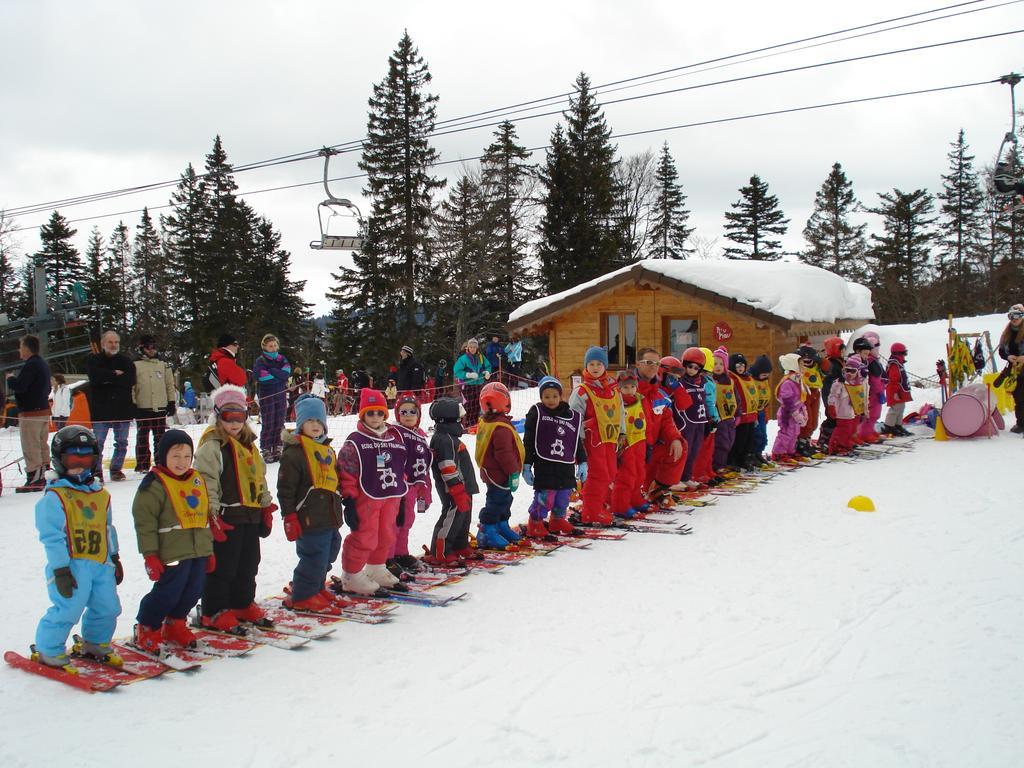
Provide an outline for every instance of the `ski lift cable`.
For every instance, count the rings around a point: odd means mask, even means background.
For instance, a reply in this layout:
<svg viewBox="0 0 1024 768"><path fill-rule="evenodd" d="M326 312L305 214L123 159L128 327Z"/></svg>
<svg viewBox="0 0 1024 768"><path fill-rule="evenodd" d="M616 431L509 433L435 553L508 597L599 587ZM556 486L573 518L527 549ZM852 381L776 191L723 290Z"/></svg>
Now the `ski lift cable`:
<svg viewBox="0 0 1024 768"><path fill-rule="evenodd" d="M999 83L999 79L994 79L870 96L733 116L609 135L610 140L640 135L743 121L753 119L891 99L951 91ZM312 181L252 190L237 193L238 197L303 188L323 184L323 178ZM139 213L144 209L140 208L68 220L68 223L78 223ZM427 167L436 167L480 160L483 155L433 162ZM338 182L366 178L366 173L329 178L328 182ZM526 149L529 154L549 149L549 144ZM14 232L37 229L43 225L39 224L10 230ZM150 211L171 208L171 203L157 206L147 206Z"/></svg>
<svg viewBox="0 0 1024 768"><path fill-rule="evenodd" d="M760 48L615 81L596 86L594 91L679 71L730 60L861 30L953 9L980 4L983 0L973 0L833 31ZM5 213L10 216L15 216L44 211L56 207L66 207L143 192L176 185L181 179L165 181L33 204L8 208ZM440 121L435 124L435 128L454 125L483 116L506 112L511 115L528 105L537 105L571 96L574 91ZM238 165L233 168L234 173L260 169L277 165L308 160L319 156L319 150L308 150L301 152ZM955 16L989 10L1020 2L1024 0L1005 2L935 18L921 19L911 23L858 35L876 34L944 19ZM361 148L364 138L334 145L332 148ZM790 51L781 51L772 55L781 55ZM199 179L205 178L205 174L198 174Z"/></svg>

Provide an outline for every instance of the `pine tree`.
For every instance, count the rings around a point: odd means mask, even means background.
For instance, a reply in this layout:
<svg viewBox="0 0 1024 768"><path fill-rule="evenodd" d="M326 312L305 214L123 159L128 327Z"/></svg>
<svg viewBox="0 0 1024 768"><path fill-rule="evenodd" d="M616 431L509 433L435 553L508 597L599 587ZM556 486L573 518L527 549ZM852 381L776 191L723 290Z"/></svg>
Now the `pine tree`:
<svg viewBox="0 0 1024 768"><path fill-rule="evenodd" d="M369 176L364 193L372 198L369 233L363 247L366 265L373 264L379 271L370 280L383 278L390 288L392 305L397 297L397 312L372 314L380 324L369 329L380 344L391 346L400 339L408 342L415 338L418 295L425 286L424 275L429 272L431 255L427 246L433 204L432 192L444 186L445 180L429 175L429 168L439 160L439 153L429 145L429 137L435 126L437 96L425 91L432 79L428 67L406 31L389 59L387 76L373 87L367 130L360 167Z"/></svg>
<svg viewBox="0 0 1024 768"><path fill-rule="evenodd" d="M47 288L59 303L75 282L81 280L84 275L84 270L78 250L73 246L71 241L77 231L70 228L65 218L55 209L47 223L40 228L40 249L35 255L35 260L46 268Z"/></svg>
<svg viewBox="0 0 1024 768"><path fill-rule="evenodd" d="M940 202L938 276L942 311L962 315L975 311L980 288L977 271L983 255L984 221L984 197L973 165L974 157L968 154L965 133L962 128L947 157L950 164L948 173L942 176L943 187L937 196Z"/></svg>
<svg viewBox="0 0 1024 768"><path fill-rule="evenodd" d="M2 209L0 209L0 313L4 313L10 318L15 317L15 308L19 282L19 277L15 262L16 243L13 233L13 224Z"/></svg>
<svg viewBox="0 0 1024 768"><path fill-rule="evenodd" d="M544 208L540 229L541 240L538 249L545 290L556 292L602 275L616 266L621 244L621 222L615 218L618 192L615 176L616 148L610 141L611 131L592 92L589 77L581 72L575 82L576 95L570 98L569 110L565 114L566 130L556 127L540 178L544 188L542 200Z"/></svg>
<svg viewBox="0 0 1024 768"><path fill-rule="evenodd" d="M94 226L90 233L85 254L86 264L83 284L91 302L97 306L99 320L102 328L112 327L115 323L112 308L111 282L113 277L109 274L106 242L98 226Z"/></svg>
<svg viewBox="0 0 1024 768"><path fill-rule="evenodd" d="M738 245L724 248L724 253L728 258L773 261L782 258L781 241L770 239L771 234L781 236L786 233L789 220L784 218L783 212L779 209L777 197L768 193L768 185L755 174L750 179L749 185L740 188L741 198L731 205L734 211L726 213L725 237Z"/></svg>
<svg viewBox="0 0 1024 768"><path fill-rule="evenodd" d="M33 258L26 258L16 271L16 285L12 293L13 317L18 318L29 318L35 316L34 295L34 274L35 262Z"/></svg>
<svg viewBox="0 0 1024 768"><path fill-rule="evenodd" d="M530 155L526 148L518 143L514 124L504 120L494 133L494 140L485 150L481 160L481 192L484 202L484 225L495 234L492 254L497 272L493 290L498 313L506 313L522 302L530 283L526 258L529 240L527 225L527 212L530 202L533 178L532 167L527 161Z"/></svg>
<svg viewBox="0 0 1024 768"><path fill-rule="evenodd" d="M685 207L686 196L682 191L678 181L678 172L666 141L662 148L655 174L656 187L654 204L651 215L652 219L648 254L649 258L661 258L684 259L692 252L687 245L687 241L694 230L688 224L690 213Z"/></svg>
<svg viewBox="0 0 1024 768"><path fill-rule="evenodd" d="M198 177L191 162L182 174L170 201L172 212L161 219L164 247L174 277L170 291L179 324L176 328L176 337L172 345L178 351L183 353L190 350L196 337L193 332L203 315L199 286L206 269L205 264L209 227L205 211L205 183Z"/></svg>
<svg viewBox="0 0 1024 768"><path fill-rule="evenodd" d="M873 246L869 252L869 264L877 321L884 323L915 322L923 319L923 290L931 276L931 248L936 237L933 214L934 204L932 196L923 188L907 194L895 188L891 193L880 193L880 206L868 210L883 218L884 235L871 235Z"/></svg>
<svg viewBox="0 0 1024 768"><path fill-rule="evenodd" d="M866 278L865 256L867 247L865 235L866 224L852 224L848 217L860 207L852 187L840 163L836 162L820 189L815 195L814 208L802 233L809 247L799 254L801 261L830 271L847 279L860 282Z"/></svg>
<svg viewBox="0 0 1024 768"><path fill-rule="evenodd" d="M1008 209L1015 202L1007 196L997 194L991 182L992 169L987 169L988 180L986 184L987 196L986 208L989 224L985 246L987 253L986 261L990 261L988 303L990 311L1004 312L1006 307L1019 301L1019 287L1024 281L1024 208ZM1018 148L1011 147L1013 167L1022 168L1022 160Z"/></svg>
<svg viewBox="0 0 1024 768"><path fill-rule="evenodd" d="M130 282L133 304L133 325L139 334L150 334L156 337L160 349L167 350L171 348L175 324L171 294L174 277L167 254L147 208L144 208L135 234Z"/></svg>
<svg viewBox="0 0 1024 768"><path fill-rule="evenodd" d="M107 248L107 260L108 272L106 276L109 286L108 293L112 323L120 333L126 334L131 327L133 303L131 288L131 245L129 229L121 220L111 234Z"/></svg>

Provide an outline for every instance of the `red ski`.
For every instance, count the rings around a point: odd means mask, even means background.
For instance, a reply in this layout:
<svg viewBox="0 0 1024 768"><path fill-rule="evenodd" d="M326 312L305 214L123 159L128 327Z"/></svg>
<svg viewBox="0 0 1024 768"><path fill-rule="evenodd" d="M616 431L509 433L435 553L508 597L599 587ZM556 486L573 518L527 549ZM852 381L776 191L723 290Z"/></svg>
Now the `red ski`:
<svg viewBox="0 0 1024 768"><path fill-rule="evenodd" d="M87 665L78 660L73 665L78 671L77 675L60 668L54 668L27 658L14 651L6 651L4 655L5 662L14 667L86 692L105 692L125 683L141 679L130 673L119 671L112 667L97 663Z"/></svg>

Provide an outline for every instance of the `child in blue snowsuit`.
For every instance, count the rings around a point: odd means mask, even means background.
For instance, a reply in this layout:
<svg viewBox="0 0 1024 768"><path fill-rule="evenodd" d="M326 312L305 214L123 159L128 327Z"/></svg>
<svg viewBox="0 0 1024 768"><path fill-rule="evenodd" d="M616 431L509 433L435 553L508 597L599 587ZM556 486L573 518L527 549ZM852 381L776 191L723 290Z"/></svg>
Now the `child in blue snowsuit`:
<svg viewBox="0 0 1024 768"><path fill-rule="evenodd" d="M46 556L47 591L52 604L38 624L32 658L47 665L70 670L66 642L73 626L82 618L82 645L75 651L115 664L120 660L111 650L110 644L121 609L116 587L123 577L118 551L117 534L112 522L110 496L92 473L98 450L97 441L92 432L80 426L67 426L55 433L51 446L51 462L56 474L49 473L45 492L35 507L35 521Z"/></svg>
<svg viewBox="0 0 1024 768"><path fill-rule="evenodd" d="M754 436L751 442L751 455L757 459L759 464L768 445L766 408L761 408L758 413L757 422L755 423ZM766 383L772 371L772 364L770 358L766 355L759 355L749 368L749 373L755 381L761 382L761 387L768 387Z"/></svg>

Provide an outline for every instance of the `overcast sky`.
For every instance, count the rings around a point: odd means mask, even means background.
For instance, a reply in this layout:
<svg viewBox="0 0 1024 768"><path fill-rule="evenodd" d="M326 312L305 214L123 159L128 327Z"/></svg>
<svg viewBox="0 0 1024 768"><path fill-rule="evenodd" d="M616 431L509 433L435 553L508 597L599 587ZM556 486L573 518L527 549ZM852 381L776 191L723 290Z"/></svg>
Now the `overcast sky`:
<svg viewBox="0 0 1024 768"><path fill-rule="evenodd" d="M678 2L399 2L356 4L345 2L93 1L4 0L0 5L0 51L5 71L0 124L0 209L176 178L190 160L200 168L215 134L221 134L232 163L240 164L357 139L365 134L367 99L405 28L432 71L440 120L566 92L581 69L600 84L941 6L941 1L830 3L804 1L705 3ZM835 160L843 164L861 201L875 205L878 193L892 188L937 190L949 145L962 126L979 165L991 163L1009 121L1009 89L991 86L618 139L621 155L670 143L699 235L720 238L723 216L753 172L768 182L791 222L784 246L796 251L816 192ZM622 133L811 104L986 80L1024 69L1024 34L622 103L605 108L613 132ZM1018 2L972 14L671 79L605 96L609 99L835 59L1024 28L1024 4ZM315 211L323 191L315 186L244 197L273 221L293 255L296 278L308 280L306 296L320 314L330 308L323 294L342 255L307 248L319 234ZM323 170L315 160L237 175L240 192L317 179ZM60 210L71 220L167 204L169 191L159 191ZM437 138L443 161L477 156L492 136L488 128ZM557 118L547 117L518 123L520 138L529 147L545 145ZM76 223L81 250L94 223L108 236L119 216ZM355 154L339 158L334 176L358 173ZM38 247L37 231L17 233L23 252ZM336 195L359 197L359 180L336 185ZM20 226L39 225L49 214L18 217ZM943 13L995 6L1006 0L988 0ZM457 163L437 170L448 177L459 172ZM134 228L138 212L119 217Z"/></svg>

